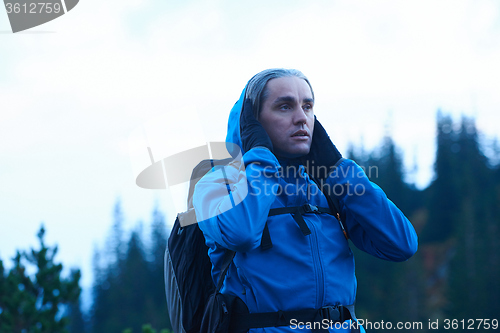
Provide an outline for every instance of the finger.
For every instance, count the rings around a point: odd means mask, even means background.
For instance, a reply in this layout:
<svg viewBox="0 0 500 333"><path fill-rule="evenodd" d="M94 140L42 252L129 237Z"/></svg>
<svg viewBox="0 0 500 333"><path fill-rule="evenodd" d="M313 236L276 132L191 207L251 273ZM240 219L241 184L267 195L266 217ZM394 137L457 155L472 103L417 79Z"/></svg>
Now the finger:
<svg viewBox="0 0 500 333"><path fill-rule="evenodd" d="M253 115L253 110L252 103L250 99L246 99L244 102L243 107L243 118L244 116L246 120L249 120L255 117Z"/></svg>

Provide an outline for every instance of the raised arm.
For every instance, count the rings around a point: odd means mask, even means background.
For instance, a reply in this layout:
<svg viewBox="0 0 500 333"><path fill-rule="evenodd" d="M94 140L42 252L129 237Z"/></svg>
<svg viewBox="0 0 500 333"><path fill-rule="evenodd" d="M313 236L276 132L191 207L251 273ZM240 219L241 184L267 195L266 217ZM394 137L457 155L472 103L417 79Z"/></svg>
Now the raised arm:
<svg viewBox="0 0 500 333"><path fill-rule="evenodd" d="M402 261L407 259L415 253L418 246L417 235L412 225L404 215L386 196L380 187L369 181L364 172L354 161L343 158L320 123L315 119L314 135L310 152L305 158L308 165L315 165L316 171L308 170L310 174L318 175L319 181L326 181L326 190L338 199L341 207L341 213L351 239L357 247L373 255L383 259L394 261Z"/></svg>
<svg viewBox="0 0 500 333"><path fill-rule="evenodd" d="M352 242L360 249L382 259L394 261L403 261L408 259L416 252L418 245L416 233L411 223L396 205L389 200L381 188L369 181L363 170L353 160L342 159L334 168L328 179L328 187L339 200L346 227Z"/></svg>
<svg viewBox="0 0 500 333"><path fill-rule="evenodd" d="M278 183L278 173L280 165L272 151L273 147L271 140L262 126L254 117L251 102L247 99L243 106L240 119L240 132L244 152L243 163L216 170L208 174L199 181L195 188L193 204L200 227L204 234L222 246L235 251L246 252L259 246L262 234L271 205L275 199L276 187Z"/></svg>

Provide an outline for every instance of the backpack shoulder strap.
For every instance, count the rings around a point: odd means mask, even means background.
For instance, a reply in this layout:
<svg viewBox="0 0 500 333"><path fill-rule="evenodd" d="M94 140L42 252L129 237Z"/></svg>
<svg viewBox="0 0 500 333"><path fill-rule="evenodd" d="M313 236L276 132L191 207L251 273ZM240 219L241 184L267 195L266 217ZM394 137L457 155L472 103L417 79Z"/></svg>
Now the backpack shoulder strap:
<svg viewBox="0 0 500 333"><path fill-rule="evenodd" d="M218 293L220 290L222 286L225 279L225 277L230 266L233 260L236 253L237 252L227 249L224 255L220 274L215 292Z"/></svg>

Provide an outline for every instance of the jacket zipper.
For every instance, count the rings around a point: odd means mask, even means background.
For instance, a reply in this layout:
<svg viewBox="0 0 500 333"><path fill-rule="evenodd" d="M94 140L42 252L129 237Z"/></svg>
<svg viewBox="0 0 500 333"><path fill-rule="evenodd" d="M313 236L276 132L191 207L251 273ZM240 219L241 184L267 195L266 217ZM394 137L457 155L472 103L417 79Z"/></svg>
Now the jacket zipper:
<svg viewBox="0 0 500 333"><path fill-rule="evenodd" d="M318 243L317 232L313 222L307 221L304 217L304 220L311 230L312 242L312 248L315 274L316 276L316 282L318 286L318 292L316 304L316 308L319 309L322 305L324 301L324 271L321 262L319 247ZM305 199L299 190L299 202L308 201L309 197ZM306 178L302 178L304 183L305 183L308 191L309 191L309 187L308 176L304 177ZM305 169L304 168L302 171L306 176Z"/></svg>
<svg viewBox="0 0 500 333"><path fill-rule="evenodd" d="M312 237L312 248L314 264L314 268L316 273L316 282L318 286L318 294L316 306L319 309L322 305L324 301L324 271L322 265L320 254L318 241L316 228L313 223L307 223L310 225L310 229L312 229L311 235Z"/></svg>
<svg viewBox="0 0 500 333"><path fill-rule="evenodd" d="M228 310L226 305L224 301L222 301L222 306L224 314L228 314Z"/></svg>

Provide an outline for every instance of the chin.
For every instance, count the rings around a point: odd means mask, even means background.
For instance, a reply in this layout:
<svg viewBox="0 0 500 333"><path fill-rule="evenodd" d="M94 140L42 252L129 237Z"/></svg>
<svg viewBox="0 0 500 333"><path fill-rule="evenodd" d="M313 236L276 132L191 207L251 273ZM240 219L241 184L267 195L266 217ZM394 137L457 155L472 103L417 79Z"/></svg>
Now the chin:
<svg viewBox="0 0 500 333"><path fill-rule="evenodd" d="M297 156L302 156L307 155L310 151L310 146L305 146L307 147L298 147L298 148L294 150L294 154L299 155Z"/></svg>
<svg viewBox="0 0 500 333"><path fill-rule="evenodd" d="M289 150L284 151L282 150L278 150L277 153L278 155L287 158L298 158L308 154L310 150L310 147L304 147L306 148Z"/></svg>

